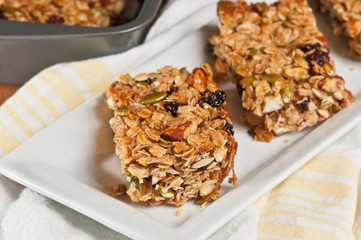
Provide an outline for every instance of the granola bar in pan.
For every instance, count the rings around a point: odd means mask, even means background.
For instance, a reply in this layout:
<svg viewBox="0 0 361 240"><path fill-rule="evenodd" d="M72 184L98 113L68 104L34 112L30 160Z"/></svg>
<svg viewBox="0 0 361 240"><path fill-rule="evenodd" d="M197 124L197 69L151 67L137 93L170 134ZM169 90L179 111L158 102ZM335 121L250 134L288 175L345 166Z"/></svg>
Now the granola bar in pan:
<svg viewBox="0 0 361 240"><path fill-rule="evenodd" d="M334 34L344 36L349 39L350 55L353 58L361 60L361 0L319 0L320 4L320 8L322 12L328 14L334 27Z"/></svg>
<svg viewBox="0 0 361 240"><path fill-rule="evenodd" d="M345 87L344 79L336 74L333 62L330 58L328 44L322 33L317 29L314 16L306 1L300 0L282 0L269 6L264 3L248 4L244 1L233 2L227 1L218 2L219 31L211 40L214 52L217 57L216 64L217 70L228 74L237 81L244 111L244 120L251 124L256 140L271 141L275 136L291 131L299 131L306 127L314 125L328 118L343 108L348 106L355 100L353 96Z"/></svg>
<svg viewBox="0 0 361 240"><path fill-rule="evenodd" d="M129 186L126 192L134 202L144 202L149 205L155 205L163 203L179 206L185 203L188 199L197 198L199 202L207 202L218 198L220 185L233 168L237 145L233 136L232 123L225 108L226 102L226 96L224 92L218 90L217 85L212 79L212 71L207 63L189 73L185 68L179 69L168 66L160 69L154 73L137 75L133 78L128 74L120 76L119 80L106 89L107 102L110 109L114 110L114 114L110 121L110 125L114 132L114 141L116 145L116 153L121 161L122 173L126 175L129 182ZM229 182L237 182L233 171L233 177L229 178Z"/></svg>
<svg viewBox="0 0 361 240"><path fill-rule="evenodd" d="M113 20L118 17L125 5L125 0L44 0L0 0L0 18L8 20L27 22L52 23L56 24L95 27L107 27L111 25Z"/></svg>

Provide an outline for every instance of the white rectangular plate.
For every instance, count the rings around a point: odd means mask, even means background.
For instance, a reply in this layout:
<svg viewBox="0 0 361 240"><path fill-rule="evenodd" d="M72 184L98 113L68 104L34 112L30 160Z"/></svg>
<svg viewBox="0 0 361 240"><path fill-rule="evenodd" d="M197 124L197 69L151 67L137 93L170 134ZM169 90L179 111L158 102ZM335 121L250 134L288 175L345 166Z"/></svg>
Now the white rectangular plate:
<svg viewBox="0 0 361 240"><path fill-rule="evenodd" d="M170 206L147 207L141 204L132 203L127 197L114 198L101 190L104 185L114 185L126 182L121 174L120 163L113 150L112 133L108 124L111 114L106 105L104 94L95 97L43 130L0 161L0 172L6 176L53 199L115 230L135 239L203 239L209 236L269 190L278 184L312 157L349 130L361 120L361 102L357 101L353 106L340 112L329 120L315 127L301 132L286 134L275 139L271 143L255 142L247 133L247 127L240 122L240 99L233 83L222 83L219 87L227 93L228 110L234 123L235 135L239 145L235 166L235 170L239 180L237 185L223 184L222 195L220 199L203 208L191 201L183 206L183 213L181 217L176 216L177 208ZM175 45L132 74L143 72L152 72L164 65L172 65L178 67L188 66L189 71L205 62L213 62L204 49L206 41L216 30L215 24L211 24L180 41ZM346 49L335 48L335 46L346 46L345 42L333 36L327 24L321 18L322 28L329 39L332 52L339 74L346 79L347 86L359 100L361 93L361 84L357 83L361 73L361 63L352 61L345 55ZM286 143L287 138L290 142Z"/></svg>

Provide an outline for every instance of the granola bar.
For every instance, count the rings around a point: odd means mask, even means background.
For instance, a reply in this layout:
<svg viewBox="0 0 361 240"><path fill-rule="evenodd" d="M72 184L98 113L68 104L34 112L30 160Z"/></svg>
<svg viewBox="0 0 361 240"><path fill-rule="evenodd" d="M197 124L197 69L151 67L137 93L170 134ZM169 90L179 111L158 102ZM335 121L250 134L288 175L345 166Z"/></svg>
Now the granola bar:
<svg viewBox="0 0 361 240"><path fill-rule="evenodd" d="M45 0L0 0L0 18L8 20L27 22L49 23L65 25L75 25L93 27L107 27L111 25L114 19L118 17L125 5L125 0Z"/></svg>
<svg viewBox="0 0 361 240"><path fill-rule="evenodd" d="M244 111L243 119L253 126L252 131L258 141L271 141L275 136L291 131L298 131L318 123L328 118L343 108L348 106L355 100L351 93L346 89L344 79L336 74L333 62L330 58L328 44L323 34L317 29L314 16L306 1L300 0L283 0L270 5L264 3L248 4L244 1L231 2L227 1L219 1L217 10L220 21L218 33L212 37L211 42L214 52L217 57L216 68L219 72L227 73L237 82L242 99Z"/></svg>
<svg viewBox="0 0 361 240"><path fill-rule="evenodd" d="M349 39L350 55L353 58L361 60L361 1L357 0L319 0L320 4L320 8L322 12L328 14L334 27L334 33L337 35L344 36Z"/></svg>
<svg viewBox="0 0 361 240"><path fill-rule="evenodd" d="M163 203L179 206L183 204L189 199L198 198L198 202L202 203L217 199L220 185L232 169L233 175L228 181L236 183L233 168L237 145L233 136L232 123L225 108L225 93L218 90L217 85L212 79L212 72L209 65L205 64L189 73L185 68L179 69L167 66L154 73L137 75L133 78L128 74L120 76L119 80L106 89L107 102L110 109L114 110L114 114L110 121L110 125L114 132L115 150L121 161L122 173L126 175L129 182L129 186L126 192L134 202L144 202L148 205L157 205Z"/></svg>

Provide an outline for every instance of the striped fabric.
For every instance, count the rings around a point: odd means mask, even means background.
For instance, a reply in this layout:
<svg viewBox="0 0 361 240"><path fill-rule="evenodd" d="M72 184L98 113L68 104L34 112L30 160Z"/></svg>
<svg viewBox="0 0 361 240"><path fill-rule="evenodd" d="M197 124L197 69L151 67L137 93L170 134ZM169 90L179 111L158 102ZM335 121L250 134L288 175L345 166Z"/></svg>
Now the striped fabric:
<svg viewBox="0 0 361 240"><path fill-rule="evenodd" d="M212 236L209 240L237 239L282 240L310 239L314 240L351 239L361 239L361 211L359 203L361 202L361 191L358 190L360 169L360 157L354 159L347 156L328 155L326 152L315 157L293 174L261 198L245 211ZM351 146L352 150L361 156L360 147L357 143L357 146ZM330 147L334 149L336 144L346 144L341 141ZM359 136L361 136L361 125L357 130Z"/></svg>
<svg viewBox="0 0 361 240"><path fill-rule="evenodd" d="M211 239L277 239L284 240L307 239L361 239L361 199L358 193L361 154L340 154L351 150L344 142L345 151L336 151L317 156L255 203L243 213L211 237ZM175 18L177 22L170 23L169 26L173 26L171 30L158 35L162 30L156 25L159 31L154 33L148 42L123 54L73 63L59 64L44 70L29 81L12 97L0 107L0 158L6 155L39 131L89 99L103 91L120 73L132 70L159 52L168 47L185 35L203 26L214 18L214 8L203 7L210 0L205 0L197 6L203 10L195 9L182 19ZM180 1L189 6L190 0ZM361 137L361 127L357 131ZM125 66L118 67L121 61ZM191 14L197 10L197 14Z"/></svg>
<svg viewBox="0 0 361 240"><path fill-rule="evenodd" d="M359 163L347 157L335 156L317 156L287 179L267 194L267 199L260 208L260 213L258 225L258 239L353 239L353 233L352 228L356 210L358 178L359 178Z"/></svg>
<svg viewBox="0 0 361 240"><path fill-rule="evenodd" d="M49 68L41 72L24 85L18 92L1 106L0 111L0 130L2 134L0 136L0 157L2 157L24 142L40 130L47 126L60 117L83 103L88 99L103 91L107 85L114 81L113 75L105 64L101 60L95 59L77 63L65 64L59 64Z"/></svg>

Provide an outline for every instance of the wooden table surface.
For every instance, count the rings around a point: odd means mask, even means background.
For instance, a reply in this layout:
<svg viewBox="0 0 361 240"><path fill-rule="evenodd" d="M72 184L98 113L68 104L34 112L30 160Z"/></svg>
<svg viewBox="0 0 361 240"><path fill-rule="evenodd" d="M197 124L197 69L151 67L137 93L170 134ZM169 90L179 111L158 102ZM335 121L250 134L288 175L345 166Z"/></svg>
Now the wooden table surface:
<svg viewBox="0 0 361 240"><path fill-rule="evenodd" d="M6 100L7 99L15 93L20 87L21 86L16 85L4 84L0 84L0 105L2 105Z"/></svg>

